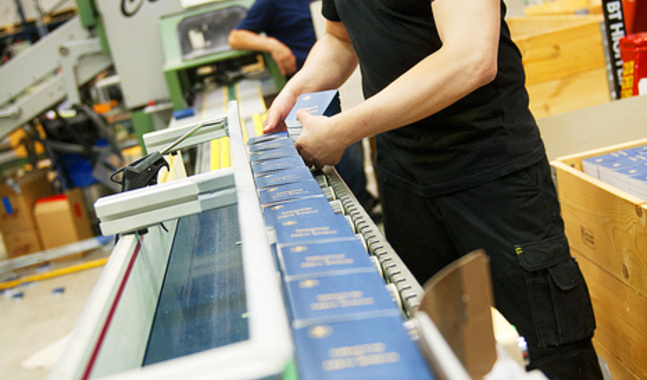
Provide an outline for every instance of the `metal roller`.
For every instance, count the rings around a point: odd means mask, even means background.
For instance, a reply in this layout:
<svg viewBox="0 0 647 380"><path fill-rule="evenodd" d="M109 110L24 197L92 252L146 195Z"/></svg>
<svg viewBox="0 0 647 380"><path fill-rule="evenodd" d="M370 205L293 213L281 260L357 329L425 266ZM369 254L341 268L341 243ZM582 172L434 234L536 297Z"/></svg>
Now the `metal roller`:
<svg viewBox="0 0 647 380"><path fill-rule="evenodd" d="M346 215L346 212L340 200L334 200L329 202L331 206L331 207L336 214L339 214Z"/></svg>
<svg viewBox="0 0 647 380"><path fill-rule="evenodd" d="M327 201L332 201L337 199L337 197L332 187L326 187L322 188L323 195L329 200Z"/></svg>

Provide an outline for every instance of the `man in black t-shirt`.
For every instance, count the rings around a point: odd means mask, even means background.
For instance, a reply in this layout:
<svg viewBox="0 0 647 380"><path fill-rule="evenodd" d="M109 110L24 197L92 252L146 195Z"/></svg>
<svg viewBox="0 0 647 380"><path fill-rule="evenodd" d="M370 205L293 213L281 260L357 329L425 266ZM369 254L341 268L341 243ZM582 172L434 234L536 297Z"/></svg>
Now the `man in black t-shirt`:
<svg viewBox="0 0 647 380"><path fill-rule="evenodd" d="M323 14L327 20L326 33L314 46L304 67L286 86L273 103L266 120L265 133L285 129L283 121L300 94L339 87L360 63L366 101L333 117L315 117L302 110L297 115L304 128L295 145L307 163L319 167L337 163L345 147L365 137L376 135L377 148L376 167L383 206L384 225L387 239L421 284L453 260L482 247L490 257L495 305L528 341L531 362L529 368L539 368L551 379L603 379L591 341L595 323L587 288L577 263L571 258L544 148L534 119L529 111L521 54L511 39L504 17L506 8L501 0L436 0L431 3L425 0L323 0Z"/></svg>

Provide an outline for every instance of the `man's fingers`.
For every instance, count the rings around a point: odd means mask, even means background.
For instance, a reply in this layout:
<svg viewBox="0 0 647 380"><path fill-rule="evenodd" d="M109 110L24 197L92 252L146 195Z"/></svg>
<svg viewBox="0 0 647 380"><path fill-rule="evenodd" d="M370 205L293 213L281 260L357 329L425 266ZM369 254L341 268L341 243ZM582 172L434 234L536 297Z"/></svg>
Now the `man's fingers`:
<svg viewBox="0 0 647 380"><path fill-rule="evenodd" d="M283 131L287 131L287 126L284 121L278 122L274 121L273 123L267 123L263 128L263 133L271 133Z"/></svg>
<svg viewBox="0 0 647 380"><path fill-rule="evenodd" d="M309 112L305 109L301 109L297 111L296 115L297 119L301 122L302 125L305 124L306 120L311 116Z"/></svg>
<svg viewBox="0 0 647 380"><path fill-rule="evenodd" d="M277 62L279 69L280 72L283 76L287 75L287 69L284 63L282 62Z"/></svg>
<svg viewBox="0 0 647 380"><path fill-rule="evenodd" d="M295 145L295 146L297 150L301 156L305 164L308 168L320 169L323 167L317 160L313 158L304 151L303 147L299 144L298 139Z"/></svg>
<svg viewBox="0 0 647 380"><path fill-rule="evenodd" d="M296 59L293 55L286 66L287 66L287 74L292 74L297 71Z"/></svg>
<svg viewBox="0 0 647 380"><path fill-rule="evenodd" d="M293 55L292 57L287 57L281 61L277 62L280 71L282 75L288 75L292 74L297 71L296 70L296 60Z"/></svg>

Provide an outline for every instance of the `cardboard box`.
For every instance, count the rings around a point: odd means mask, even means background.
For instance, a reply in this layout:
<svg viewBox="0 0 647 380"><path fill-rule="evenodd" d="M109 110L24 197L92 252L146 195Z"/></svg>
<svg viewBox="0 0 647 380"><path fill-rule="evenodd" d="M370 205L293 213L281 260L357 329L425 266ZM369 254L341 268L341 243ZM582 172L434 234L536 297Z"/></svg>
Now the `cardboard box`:
<svg viewBox="0 0 647 380"><path fill-rule="evenodd" d="M42 250L42 246L40 242L38 233L36 229L29 229L20 231L2 234L7 253L7 257L10 259L20 256L41 251Z"/></svg>
<svg viewBox="0 0 647 380"><path fill-rule="evenodd" d="M0 231L4 234L14 233L22 231L33 230L37 228L33 214L33 210L36 200L52 194L50 185L47 179L47 170L33 170L17 178L6 179L2 180L2 185L0 185L0 199L2 202L2 207L0 207ZM7 181L12 181L13 185L7 184Z"/></svg>
<svg viewBox="0 0 647 380"><path fill-rule="evenodd" d="M63 195L57 195L39 199L36 203L34 212L44 250L72 243L86 239L91 238L93 235L82 196L81 189L76 188L67 192Z"/></svg>
<svg viewBox="0 0 647 380"><path fill-rule="evenodd" d="M555 169L558 191L565 228L572 254L576 257L589 287L597 324L594 342L599 355L608 363L613 379L630 379L647 378L647 368L644 364L644 359L647 355L647 269L647 200L636 197L584 173L582 162L588 158L647 144L647 138L630 142L559 158L550 163Z"/></svg>

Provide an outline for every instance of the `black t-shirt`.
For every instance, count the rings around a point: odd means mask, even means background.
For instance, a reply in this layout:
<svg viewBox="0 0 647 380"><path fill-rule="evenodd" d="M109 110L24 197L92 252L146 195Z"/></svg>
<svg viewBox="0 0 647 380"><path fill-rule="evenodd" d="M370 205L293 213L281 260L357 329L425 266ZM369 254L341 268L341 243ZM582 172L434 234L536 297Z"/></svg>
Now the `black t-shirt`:
<svg viewBox="0 0 647 380"><path fill-rule="evenodd" d="M377 146L376 170L383 180L422 196L434 196L461 190L487 182L538 162L546 154L534 119L528 108L528 96L524 86L525 78L520 52L511 40L508 28L504 20L505 6L502 2L501 29L498 60L498 73L494 81L478 89L445 109L418 122L376 136ZM348 32L360 62L364 95L366 99L377 93L414 65L440 48L441 42L435 25L429 0L323 0L323 16L332 21L342 21Z"/></svg>

